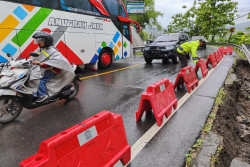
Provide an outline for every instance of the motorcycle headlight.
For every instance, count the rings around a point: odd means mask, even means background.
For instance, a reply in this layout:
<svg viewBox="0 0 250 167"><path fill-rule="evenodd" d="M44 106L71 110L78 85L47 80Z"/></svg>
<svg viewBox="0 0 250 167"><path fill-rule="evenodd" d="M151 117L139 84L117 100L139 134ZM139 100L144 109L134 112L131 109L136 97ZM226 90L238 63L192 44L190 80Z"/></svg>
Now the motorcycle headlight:
<svg viewBox="0 0 250 167"><path fill-rule="evenodd" d="M150 51L150 47L145 47L144 50L148 51L149 49Z"/></svg>
<svg viewBox="0 0 250 167"><path fill-rule="evenodd" d="M14 78L10 78L10 79L1 84L0 87L2 88L10 86L16 79Z"/></svg>
<svg viewBox="0 0 250 167"><path fill-rule="evenodd" d="M174 48L174 46L166 46L165 49L168 50L173 50Z"/></svg>

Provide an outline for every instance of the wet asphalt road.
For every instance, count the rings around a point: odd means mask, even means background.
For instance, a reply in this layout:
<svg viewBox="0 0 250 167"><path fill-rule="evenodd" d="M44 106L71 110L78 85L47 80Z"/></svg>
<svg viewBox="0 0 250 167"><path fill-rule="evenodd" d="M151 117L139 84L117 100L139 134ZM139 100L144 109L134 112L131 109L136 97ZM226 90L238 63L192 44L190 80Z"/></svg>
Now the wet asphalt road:
<svg viewBox="0 0 250 167"><path fill-rule="evenodd" d="M75 99L70 101L59 101L36 109L30 110L24 109L20 116L13 122L4 125L0 125L0 167L11 167L18 166L19 162L29 157L37 152L41 142L62 131L98 113L103 110L114 112L122 115L128 141L131 146L156 122L153 114L149 115L146 119L144 115L141 122L135 122L135 114L138 109L141 95L148 86L164 78L167 78L174 83L177 75L180 69L180 64L174 65L170 60L168 64L163 64L161 60L154 60L151 65L146 65L142 56L138 56L128 58L125 60L114 61L112 67L104 70L95 71L85 70L81 77L85 77L119 69L126 67L135 66L127 69L85 79L80 84L80 89L79 93ZM217 50L217 47L207 46L207 50L203 51L198 51L198 56L206 58L211 53ZM176 95L179 100L187 91L184 90L176 92ZM189 59L189 65L194 65ZM173 142L172 148L175 147ZM129 166L137 166L132 164Z"/></svg>

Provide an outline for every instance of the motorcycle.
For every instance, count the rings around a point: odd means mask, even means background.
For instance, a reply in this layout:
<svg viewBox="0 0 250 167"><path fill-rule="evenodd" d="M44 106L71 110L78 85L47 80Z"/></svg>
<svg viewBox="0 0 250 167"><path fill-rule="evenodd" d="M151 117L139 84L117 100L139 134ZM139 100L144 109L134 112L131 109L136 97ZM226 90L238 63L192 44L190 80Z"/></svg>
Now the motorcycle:
<svg viewBox="0 0 250 167"><path fill-rule="evenodd" d="M45 101L41 102L36 102L37 97L33 96L33 93L26 86L29 79L29 69L32 65L32 61L28 59L15 59L11 58L13 59L9 62L11 69L2 71L0 75L0 124L8 123L14 120L21 114L23 107L28 109L32 109L63 99L69 100L74 98L78 94L79 90L79 82L82 82L77 75L71 83L66 85L58 92L48 97ZM39 54L32 52L30 56L36 57ZM76 65L72 64L72 67L75 72L76 69ZM12 57L8 54L7 55L8 57Z"/></svg>

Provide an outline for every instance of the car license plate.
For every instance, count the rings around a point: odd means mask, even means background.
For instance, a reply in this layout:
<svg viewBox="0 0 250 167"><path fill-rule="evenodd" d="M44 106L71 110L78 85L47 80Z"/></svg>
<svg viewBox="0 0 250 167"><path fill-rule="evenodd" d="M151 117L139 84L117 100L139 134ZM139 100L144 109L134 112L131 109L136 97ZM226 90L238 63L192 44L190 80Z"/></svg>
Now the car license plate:
<svg viewBox="0 0 250 167"><path fill-rule="evenodd" d="M152 54L159 54L159 51L152 51Z"/></svg>

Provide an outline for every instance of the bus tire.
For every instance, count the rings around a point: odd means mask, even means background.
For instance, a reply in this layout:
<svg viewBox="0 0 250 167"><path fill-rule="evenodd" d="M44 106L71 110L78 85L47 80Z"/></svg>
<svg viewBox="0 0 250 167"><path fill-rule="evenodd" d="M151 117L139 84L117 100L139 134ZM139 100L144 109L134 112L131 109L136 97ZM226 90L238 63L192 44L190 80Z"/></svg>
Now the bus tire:
<svg viewBox="0 0 250 167"><path fill-rule="evenodd" d="M112 56L110 52L104 49L104 50L101 51L99 55L98 67L103 69L106 68L107 68L111 65L112 61Z"/></svg>

